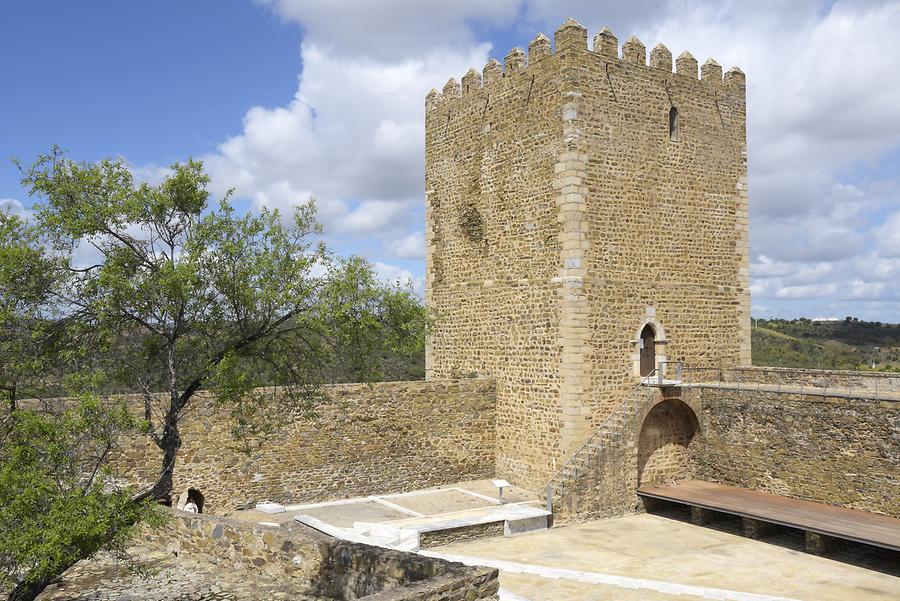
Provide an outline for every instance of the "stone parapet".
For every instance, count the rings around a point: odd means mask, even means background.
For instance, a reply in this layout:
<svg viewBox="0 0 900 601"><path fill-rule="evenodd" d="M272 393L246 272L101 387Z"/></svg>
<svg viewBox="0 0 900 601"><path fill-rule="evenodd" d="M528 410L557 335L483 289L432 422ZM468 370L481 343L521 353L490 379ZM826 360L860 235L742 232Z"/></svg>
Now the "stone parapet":
<svg viewBox="0 0 900 601"><path fill-rule="evenodd" d="M821 390L836 389L854 392L863 396L870 394L874 396L900 396L900 373L855 371L856 370L829 370L751 366L726 369L721 371L722 382L747 383L756 383L768 385L803 386Z"/></svg>
<svg viewBox="0 0 900 601"><path fill-rule="evenodd" d="M373 494L390 494L494 476L496 443L496 393L494 381L486 379L463 379L363 384L345 384L325 387L326 399L315 407L312 415L300 415L245 450L232 439L229 414L216 408L212 398L201 396L180 424L183 442L175 472L175 495L193 486L204 494L207 512L223 514L267 499L285 504L313 502ZM140 437L125 442L115 465L119 476L132 483L150 483L160 470L161 452L149 439Z"/></svg>
<svg viewBox="0 0 900 601"><path fill-rule="evenodd" d="M828 396L749 389L697 387L683 389L684 398L701 407L699 433L691 446L696 478L807 500L900 517L900 444L900 402L859 397Z"/></svg>

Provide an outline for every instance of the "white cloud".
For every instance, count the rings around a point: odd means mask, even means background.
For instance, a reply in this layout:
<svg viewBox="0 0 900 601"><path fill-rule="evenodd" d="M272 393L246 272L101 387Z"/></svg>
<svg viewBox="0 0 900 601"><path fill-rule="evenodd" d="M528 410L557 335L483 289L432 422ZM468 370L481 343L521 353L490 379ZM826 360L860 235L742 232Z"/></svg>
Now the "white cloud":
<svg viewBox="0 0 900 601"><path fill-rule="evenodd" d="M0 212L15 215L26 220L31 219L32 211L26 207L18 200L10 198L0 198Z"/></svg>
<svg viewBox="0 0 900 601"><path fill-rule="evenodd" d="M383 281L392 284L398 284L402 286L411 285L413 289L420 297L424 295L424 278L414 276L411 271L397 266L380 262L374 262L374 269L377 276Z"/></svg>
<svg viewBox="0 0 900 601"><path fill-rule="evenodd" d="M276 207L288 214L291 206L315 196L320 218L329 234L393 234L417 226L418 213L411 210L423 196L424 148L424 97L430 87L441 87L448 77L486 61L490 45L482 44L458 50L443 49L393 62L377 62L368 57L342 57L333 54L309 41L301 45L304 67L296 97L288 106L272 108L254 107L245 114L243 132L221 144L217 153L204 158L219 193L233 186L238 196L252 199L253 207Z"/></svg>
<svg viewBox="0 0 900 601"><path fill-rule="evenodd" d="M339 246L366 240L367 252L383 274L421 276L377 260L422 258L421 216L423 160L423 99L427 90L484 63L491 48L483 38L499 28L523 41L540 31L550 34L569 15L587 25L591 38L602 25L611 25L621 41L635 33L649 48L661 41L676 55L688 49L701 61L712 55L726 68L736 64L747 72L752 254L751 275L755 309L776 312L795 306L800 314L845 314L861 307L900 319L898 280L900 276L900 183L880 176L878 162L900 146L900 70L895 68L896 31L900 30L900 2L811 0L746 2L701 0L691 3L661 0L627 3L591 0L460 0L456 2L257 0L303 30L303 68L294 100L280 107L254 107L245 114L242 133L222 143L206 160L219 192L232 186L255 207L288 207L315 196L326 231ZM893 215L880 225L875 215ZM503 56L509 48L497 48L494 56Z"/></svg>
<svg viewBox="0 0 900 601"><path fill-rule="evenodd" d="M799 298L804 299L825 297L834 295L838 289L836 284L832 282L799 286L789 286L783 287L776 291L775 297L783 299L795 299Z"/></svg>
<svg viewBox="0 0 900 601"><path fill-rule="evenodd" d="M375 200L362 202L356 209L347 212L345 216L336 224L336 230L341 233L361 234L385 231L394 228L399 223L404 223L409 212L411 203L402 201L398 202L394 201Z"/></svg>
<svg viewBox="0 0 900 601"><path fill-rule="evenodd" d="M395 240L389 244L389 249L390 255L396 258L407 259L425 259L425 241L423 232L417 231L408 236Z"/></svg>
<svg viewBox="0 0 900 601"><path fill-rule="evenodd" d="M876 230L875 235L878 248L882 255L887 257L900 259L900 211L897 211L887 219L883 225Z"/></svg>
<svg viewBox="0 0 900 601"><path fill-rule="evenodd" d="M514 22L522 0L454 0L450 2L433 2L414 0L256 0L261 4L269 6L285 19L300 24L309 38L329 44L331 53L359 57L370 57L379 61L405 60L410 57L433 51L435 47L445 46L462 47L478 45L472 27L472 23L500 24Z"/></svg>
<svg viewBox="0 0 900 601"><path fill-rule="evenodd" d="M172 174L172 170L168 167L161 166L155 163L149 163L141 165L128 164L133 174L136 181L146 183L152 186L156 186L162 183L166 177Z"/></svg>
<svg viewBox="0 0 900 601"><path fill-rule="evenodd" d="M756 224L756 228L751 231L754 247L763 248L771 257L779 259L789 259L793 261L831 261L856 255L865 247L862 233L822 217L809 217L798 222L792 221L777 221L760 219Z"/></svg>

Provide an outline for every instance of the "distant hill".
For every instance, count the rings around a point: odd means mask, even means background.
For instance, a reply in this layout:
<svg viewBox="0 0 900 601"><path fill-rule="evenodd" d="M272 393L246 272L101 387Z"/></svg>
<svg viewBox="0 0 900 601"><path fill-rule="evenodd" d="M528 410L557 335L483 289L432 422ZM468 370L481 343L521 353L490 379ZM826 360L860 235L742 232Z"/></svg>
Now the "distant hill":
<svg viewBox="0 0 900 601"><path fill-rule="evenodd" d="M766 320L762 319L754 320L752 331L752 364L760 366L770 366L827 369L868 370L900 372L900 324L868 322L851 316L839 321L820 321L803 318L791 320L775 319Z"/></svg>

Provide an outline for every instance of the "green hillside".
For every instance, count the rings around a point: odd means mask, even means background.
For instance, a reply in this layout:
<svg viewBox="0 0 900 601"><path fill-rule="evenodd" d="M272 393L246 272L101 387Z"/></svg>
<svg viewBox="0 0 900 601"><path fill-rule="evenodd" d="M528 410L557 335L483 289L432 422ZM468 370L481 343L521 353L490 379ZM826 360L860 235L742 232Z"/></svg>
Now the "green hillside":
<svg viewBox="0 0 900 601"><path fill-rule="evenodd" d="M879 322L869 322L850 317L837 321L815 321L804 318L789 320L777 319L755 320L752 332L752 361L754 365L805 368L891 371L900 372L900 324L890 324Z"/></svg>

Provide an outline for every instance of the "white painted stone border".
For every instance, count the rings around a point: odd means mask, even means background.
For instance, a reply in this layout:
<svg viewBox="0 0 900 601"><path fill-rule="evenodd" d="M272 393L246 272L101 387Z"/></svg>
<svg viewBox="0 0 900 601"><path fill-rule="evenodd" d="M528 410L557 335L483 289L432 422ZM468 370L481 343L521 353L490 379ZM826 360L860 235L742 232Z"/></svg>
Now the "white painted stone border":
<svg viewBox="0 0 900 601"><path fill-rule="evenodd" d="M545 578L570 580L590 584L606 585L630 589L644 589L672 595L691 595L718 601L801 601L797 599L684 584L648 579L635 578L595 572L590 572L505 561L447 554L428 551L419 551L420 555L462 563L466 565L490 567L509 573L532 575Z"/></svg>

